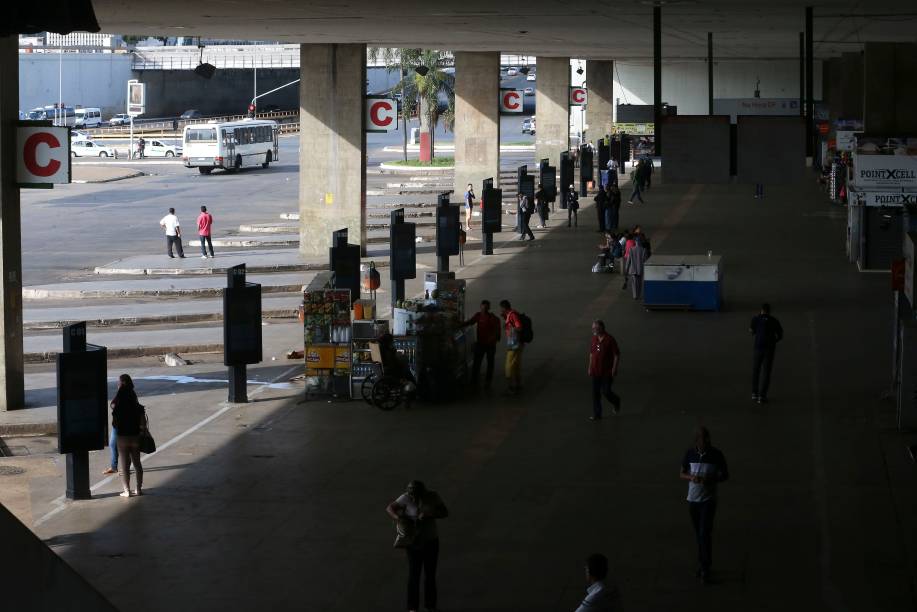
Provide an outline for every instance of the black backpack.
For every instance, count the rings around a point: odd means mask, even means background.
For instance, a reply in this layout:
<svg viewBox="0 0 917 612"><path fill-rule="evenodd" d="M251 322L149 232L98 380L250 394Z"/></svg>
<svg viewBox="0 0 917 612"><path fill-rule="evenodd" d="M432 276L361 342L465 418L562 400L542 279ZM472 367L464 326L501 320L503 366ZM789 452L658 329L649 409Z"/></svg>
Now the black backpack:
<svg viewBox="0 0 917 612"><path fill-rule="evenodd" d="M523 313L518 313L519 320L521 325L519 337L520 343L532 343L534 334L532 321L530 317Z"/></svg>

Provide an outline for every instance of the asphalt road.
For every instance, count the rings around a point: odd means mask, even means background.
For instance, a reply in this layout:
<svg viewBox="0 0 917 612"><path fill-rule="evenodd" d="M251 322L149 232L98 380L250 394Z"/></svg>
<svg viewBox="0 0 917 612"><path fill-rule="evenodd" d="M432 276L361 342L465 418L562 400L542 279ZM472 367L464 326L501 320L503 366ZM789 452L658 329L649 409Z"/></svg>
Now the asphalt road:
<svg viewBox="0 0 917 612"><path fill-rule="evenodd" d="M278 222L280 213L297 211L299 172L298 156L299 138L290 137L281 139L280 161L265 169L248 169L236 174L216 172L206 177L175 162L150 160L136 165L150 176L103 184L74 184L58 186L53 190L22 190L23 281L25 285L54 282L88 275L95 266L138 253L164 251L164 242L158 223L169 207L175 207L186 228L192 228L200 205L207 205L215 218L215 235L224 235L244 223ZM367 140L368 164L368 189L381 189L394 179L376 174L371 169L380 162L400 159L401 152L384 152L384 147L401 145L403 132L369 134ZM520 133L521 117L503 117L501 124L501 142L533 142L535 138ZM503 156L503 167L513 167L533 160L533 153L516 153ZM452 141L453 135L439 128L435 140L440 143Z"/></svg>

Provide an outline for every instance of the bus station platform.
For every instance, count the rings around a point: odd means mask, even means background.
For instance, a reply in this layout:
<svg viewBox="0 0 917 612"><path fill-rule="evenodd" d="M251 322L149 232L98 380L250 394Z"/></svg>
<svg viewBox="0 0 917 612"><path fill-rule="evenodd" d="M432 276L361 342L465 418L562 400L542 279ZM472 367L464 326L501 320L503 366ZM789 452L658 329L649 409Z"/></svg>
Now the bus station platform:
<svg viewBox="0 0 917 612"><path fill-rule="evenodd" d="M277 363L248 368L251 376L268 383L250 389L254 402L226 405L226 387L212 382L181 393L141 393L162 450L146 459L143 497L120 499L118 481L93 474L95 499L70 503L45 500L31 509L32 529L118 609L136 612L175 610L316 610L349 612L403 610L407 564L384 508L416 478L441 494L451 514L439 523L441 546L439 569L440 610L470 612L572 612L584 596L583 560L593 551L606 554L627 611L914 610L917 549L917 469L905 449L917 436L896 431L894 402L884 396L890 385L892 295L888 274L861 274L844 258L845 216L828 204L814 182L801 187L768 186L766 199L753 199L751 186L667 186L656 179L643 204L621 207L621 225L641 224L656 253L722 255L724 275L723 303L720 312L647 311L623 289L620 274L591 274L600 241L593 207L580 209L578 228L567 228L563 210L530 242L504 242L493 257L468 256L457 274L468 281L468 312L482 299L507 299L533 319L534 340L523 356L523 393L503 395L501 346L493 392L473 392L449 402L384 412L359 402L304 401L302 390ZM714 537L714 584L702 585L695 577L696 548L679 467L696 425L704 424L728 460L731 478L720 486ZM586 369L591 323L602 318L623 352L615 390L623 399L622 414L591 422L591 388ZM752 341L747 324L767 301L786 332L777 353L768 405L751 402ZM221 365L198 372L213 380Z"/></svg>

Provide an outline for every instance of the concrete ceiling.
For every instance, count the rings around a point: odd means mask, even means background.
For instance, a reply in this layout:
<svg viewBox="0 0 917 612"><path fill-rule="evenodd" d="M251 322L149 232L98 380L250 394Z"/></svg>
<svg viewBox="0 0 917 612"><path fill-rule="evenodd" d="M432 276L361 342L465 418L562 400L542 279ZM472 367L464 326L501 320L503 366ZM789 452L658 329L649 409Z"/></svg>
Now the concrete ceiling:
<svg viewBox="0 0 917 612"><path fill-rule="evenodd" d="M246 40L271 40L294 43L365 43L381 46L406 46L458 50L497 51L586 58L640 58L652 56L652 0L608 0L601 2L574 0L472 0L436 2L413 0L318 0L313 2L290 0L198 0L194 2L174 0L94 0L94 5L102 31L127 34L213 37ZM798 57L798 33L804 29L804 6L814 6L815 55L822 58L859 50L864 40L917 42L917 3L912 0L829 1L767 0L658 0L663 12L663 54L665 58L706 56L706 32L714 32L715 54L720 58Z"/></svg>

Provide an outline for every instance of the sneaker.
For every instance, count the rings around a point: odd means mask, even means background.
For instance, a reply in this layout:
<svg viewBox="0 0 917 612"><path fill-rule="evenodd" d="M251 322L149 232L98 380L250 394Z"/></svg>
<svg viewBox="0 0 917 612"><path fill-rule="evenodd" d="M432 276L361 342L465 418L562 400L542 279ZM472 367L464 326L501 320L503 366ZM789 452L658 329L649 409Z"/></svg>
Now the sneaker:
<svg viewBox="0 0 917 612"><path fill-rule="evenodd" d="M590 416L589 419L589 420L594 421L602 420L601 419L600 415L599 417L594 416Z"/></svg>
<svg viewBox="0 0 917 612"><path fill-rule="evenodd" d="M121 497L130 497L131 495L130 491L128 490L124 490L118 495Z"/></svg>
<svg viewBox="0 0 917 612"><path fill-rule="evenodd" d="M759 395L753 393L751 397L752 400L757 402L759 399Z"/></svg>
<svg viewBox="0 0 917 612"><path fill-rule="evenodd" d="M757 403L761 404L765 404L768 403L768 399L767 398L763 396L759 396L757 399Z"/></svg>
<svg viewBox="0 0 917 612"><path fill-rule="evenodd" d="M633 202L629 200L628 202L627 200L627 204L632 206Z"/></svg>
<svg viewBox="0 0 917 612"><path fill-rule="evenodd" d="M206 255L202 255L201 258L203 259L207 259L207 256Z"/></svg>
<svg viewBox="0 0 917 612"><path fill-rule="evenodd" d="M141 496L142 494L142 489L138 487L133 493L134 496Z"/></svg>

